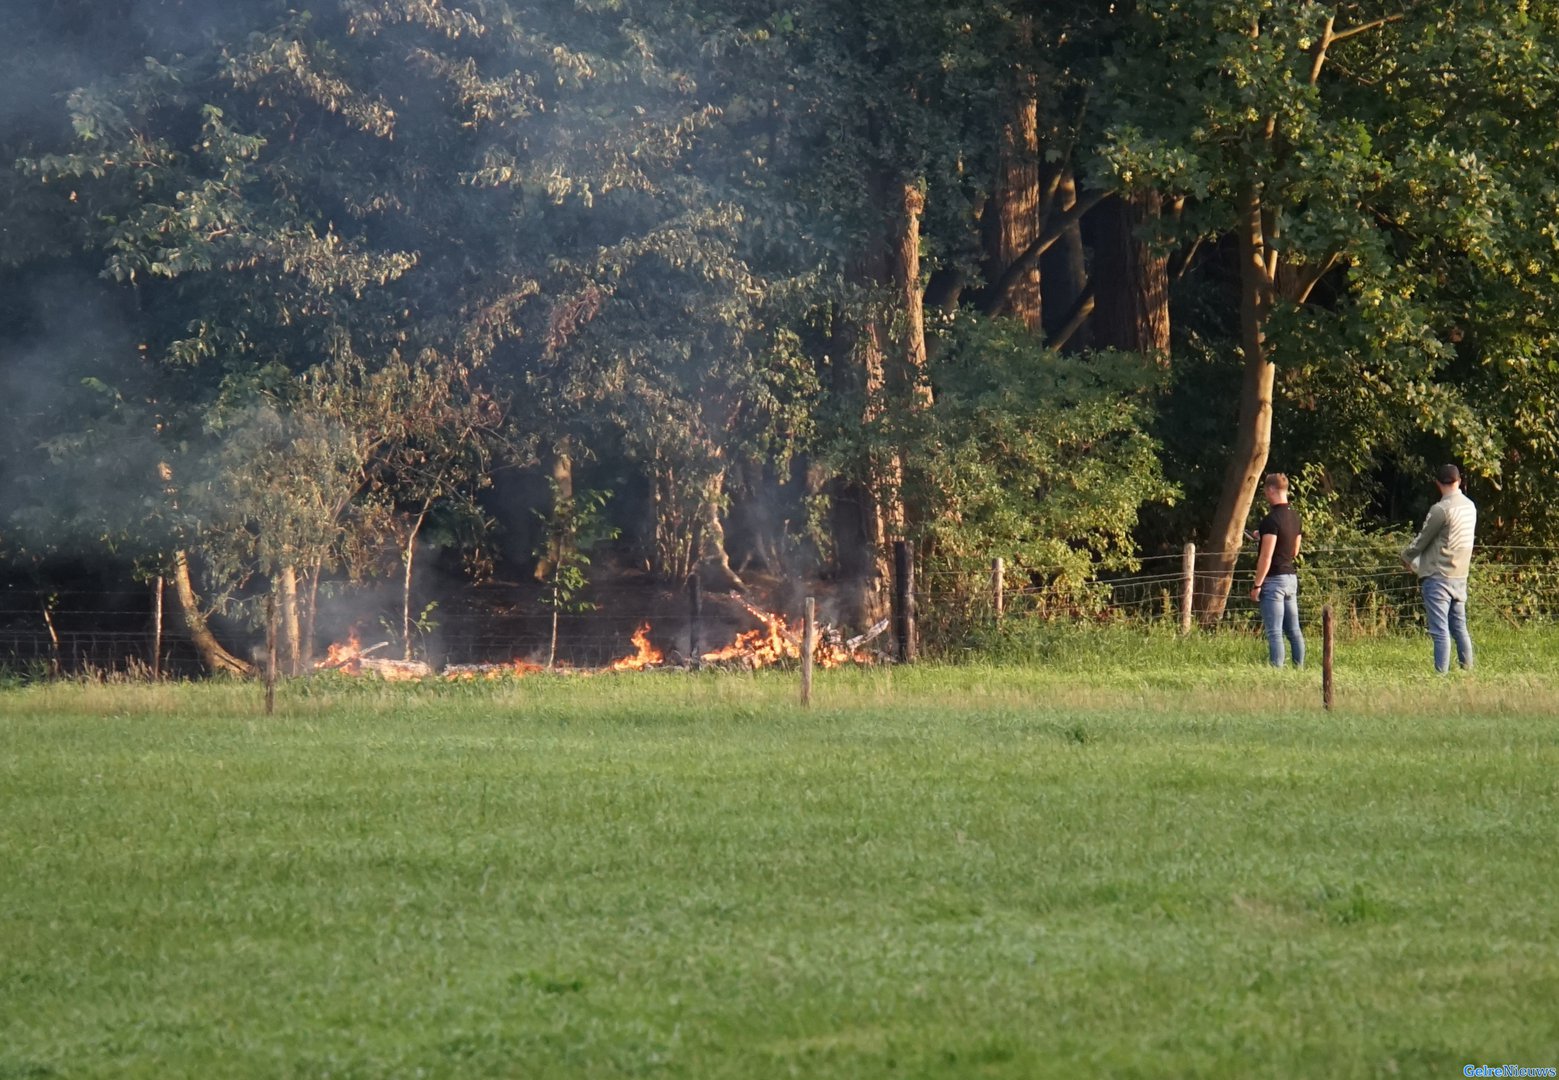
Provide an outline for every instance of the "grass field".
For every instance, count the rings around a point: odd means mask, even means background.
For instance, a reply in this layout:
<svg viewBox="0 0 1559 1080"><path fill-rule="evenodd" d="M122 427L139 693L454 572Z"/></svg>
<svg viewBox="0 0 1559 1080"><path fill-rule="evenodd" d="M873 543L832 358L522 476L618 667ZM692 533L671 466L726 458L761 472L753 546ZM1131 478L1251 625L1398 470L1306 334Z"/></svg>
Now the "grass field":
<svg viewBox="0 0 1559 1080"><path fill-rule="evenodd" d="M821 675L814 710L796 710L794 676L648 674L479 686L393 687L323 680L281 688L276 717L264 718L255 686L39 685L0 691L0 1077L608 1077L1461 1076L1464 1064L1559 1064L1559 634L1483 634L1478 673L1434 678L1423 638L1345 644L1339 655L1339 708L1321 711L1318 673L1266 671L1254 638L1173 639L1084 632L1029 644L1031 662Z"/></svg>

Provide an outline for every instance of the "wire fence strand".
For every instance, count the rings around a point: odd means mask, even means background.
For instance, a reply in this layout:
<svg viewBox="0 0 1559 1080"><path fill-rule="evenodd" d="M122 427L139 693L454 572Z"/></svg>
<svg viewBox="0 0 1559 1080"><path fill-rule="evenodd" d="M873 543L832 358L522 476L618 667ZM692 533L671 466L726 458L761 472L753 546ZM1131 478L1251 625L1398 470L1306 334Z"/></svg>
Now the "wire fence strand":
<svg viewBox="0 0 1559 1080"><path fill-rule="evenodd" d="M453 603L417 623L408 652L434 666L556 662L573 667L600 668L634 654L633 634L642 627L666 663L681 664L763 626L750 602L706 594L706 613L697 626L676 589L667 586L641 602L556 614L556 650L553 612L520 590L463 604ZM960 648L999 619L1008 624L1037 620L1082 625L1182 625L1186 590L1182 553L1138 558L1135 568L1073 581L1064 568L1003 560L1000 612L990 564L962 569L939 566L918 570L915 585L921 642L931 651ZM159 637L146 590L13 589L0 590L0 668L61 674L150 671L190 677L203 670L195 643L169 604ZM1370 634L1416 629L1423 625L1419 582L1400 565L1385 561L1379 548L1333 547L1306 550L1299 567L1301 609L1306 622L1319 619L1322 605L1331 604L1343 633ZM1471 570L1469 615L1517 627L1559 620L1559 558L1541 548L1481 546ZM385 659L408 655L398 611L346 617L352 599L337 596L303 650L316 658L352 634L365 646L378 644ZM1260 625L1259 605L1249 597L1254 558L1248 550L1238 558L1219 625L1245 631ZM217 619L218 636L243 660L258 661L265 632L252 619ZM1215 580L1203 563L1195 572L1192 591L1205 595ZM799 611L784 616L784 627L798 626Z"/></svg>

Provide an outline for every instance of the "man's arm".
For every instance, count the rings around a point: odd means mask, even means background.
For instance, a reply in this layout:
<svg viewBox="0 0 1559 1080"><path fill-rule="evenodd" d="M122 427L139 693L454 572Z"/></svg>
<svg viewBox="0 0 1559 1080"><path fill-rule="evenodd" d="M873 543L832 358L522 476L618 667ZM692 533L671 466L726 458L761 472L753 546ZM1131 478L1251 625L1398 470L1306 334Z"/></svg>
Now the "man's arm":
<svg viewBox="0 0 1559 1080"><path fill-rule="evenodd" d="M1435 503L1429 510L1423 527L1417 536L1403 551L1401 557L1404 566L1412 570L1412 560L1421 555L1438 536L1445 526L1446 521L1444 507L1439 503Z"/></svg>
<svg viewBox="0 0 1559 1080"><path fill-rule="evenodd" d="M1259 599L1259 591L1267 575L1275 549L1277 538L1275 533L1261 534L1258 558L1251 595L1252 600Z"/></svg>

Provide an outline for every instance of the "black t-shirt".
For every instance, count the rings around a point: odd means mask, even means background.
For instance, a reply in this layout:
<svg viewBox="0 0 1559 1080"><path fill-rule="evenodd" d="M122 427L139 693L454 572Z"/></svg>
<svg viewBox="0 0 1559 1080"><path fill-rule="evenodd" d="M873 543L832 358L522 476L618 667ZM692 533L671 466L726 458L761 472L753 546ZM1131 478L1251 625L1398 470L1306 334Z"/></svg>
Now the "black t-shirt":
<svg viewBox="0 0 1559 1080"><path fill-rule="evenodd" d="M1287 504L1273 507L1258 527L1258 537L1274 534L1277 538L1268 573L1269 576L1296 574L1295 560L1301 529L1297 513Z"/></svg>

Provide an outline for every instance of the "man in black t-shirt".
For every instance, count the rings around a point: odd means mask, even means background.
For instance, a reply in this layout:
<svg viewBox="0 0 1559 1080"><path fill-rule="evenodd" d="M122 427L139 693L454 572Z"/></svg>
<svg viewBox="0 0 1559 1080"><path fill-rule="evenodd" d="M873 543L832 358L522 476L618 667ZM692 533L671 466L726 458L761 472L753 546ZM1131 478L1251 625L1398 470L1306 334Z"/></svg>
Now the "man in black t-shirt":
<svg viewBox="0 0 1559 1080"><path fill-rule="evenodd" d="M1300 550L1301 528L1298 516L1288 503L1289 482L1285 473L1271 473L1265 477L1263 493L1271 508L1251 538L1259 540L1258 559L1250 598L1259 602L1272 666L1282 668L1285 662L1284 641L1286 637L1295 666L1304 666L1305 644L1299 619L1296 559Z"/></svg>

